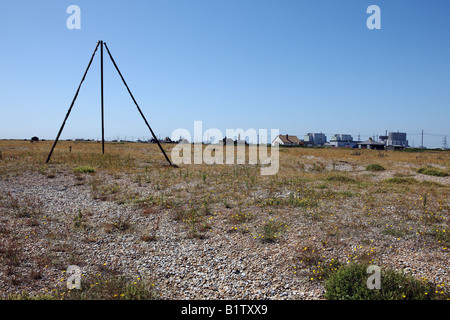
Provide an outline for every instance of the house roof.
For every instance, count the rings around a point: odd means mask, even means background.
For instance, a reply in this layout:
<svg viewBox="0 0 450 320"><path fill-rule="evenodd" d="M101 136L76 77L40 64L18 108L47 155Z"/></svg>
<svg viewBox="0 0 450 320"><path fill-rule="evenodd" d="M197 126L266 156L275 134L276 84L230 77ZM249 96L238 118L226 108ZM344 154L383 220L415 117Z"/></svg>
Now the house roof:
<svg viewBox="0 0 450 320"><path fill-rule="evenodd" d="M283 143L290 143L299 144L303 144L301 140L299 140L297 136L289 135L280 135L278 136Z"/></svg>

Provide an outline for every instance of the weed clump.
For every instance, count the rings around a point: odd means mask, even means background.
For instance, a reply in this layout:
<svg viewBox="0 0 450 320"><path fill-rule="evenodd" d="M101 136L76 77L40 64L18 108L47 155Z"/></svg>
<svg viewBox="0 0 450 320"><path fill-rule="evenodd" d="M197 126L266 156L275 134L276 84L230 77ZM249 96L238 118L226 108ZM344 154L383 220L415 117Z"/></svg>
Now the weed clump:
<svg viewBox="0 0 450 320"><path fill-rule="evenodd" d="M383 181L387 183L398 184L410 184L419 183L419 181L414 178L408 177L394 177L386 179Z"/></svg>
<svg viewBox="0 0 450 320"><path fill-rule="evenodd" d="M174 220L183 222L188 232L189 238L203 239L206 237L205 233L211 228L206 217L207 214L209 214L209 209L203 205L193 204L192 206L188 205L187 209L181 208L176 208L174 215Z"/></svg>
<svg viewBox="0 0 450 320"><path fill-rule="evenodd" d="M338 259L330 259L326 258L323 254L323 247L322 249L312 246L306 246L303 248L299 249L296 255L296 259L297 263L294 268L297 270L302 269L306 271L307 278L312 281L322 281L328 278L332 273L336 272L341 264Z"/></svg>
<svg viewBox="0 0 450 320"><path fill-rule="evenodd" d="M317 205L317 201L316 201L308 196L304 198L299 196L300 195L296 194L290 193L290 195L287 201L289 205L293 206L294 207L312 207Z"/></svg>
<svg viewBox="0 0 450 320"><path fill-rule="evenodd" d="M104 225L104 229L105 233L110 234L116 232L123 233L130 230L131 228L131 224L127 218L124 218L120 217L115 220L109 223L105 223Z"/></svg>
<svg viewBox="0 0 450 320"><path fill-rule="evenodd" d="M80 166L75 168L72 170L76 173L85 173L92 174L96 172L96 171L93 167L89 166Z"/></svg>
<svg viewBox="0 0 450 320"><path fill-rule="evenodd" d="M265 242L276 242L281 234L282 234L287 230L287 226L284 222L280 221L276 221L272 219L268 220L268 222L267 220L261 228L261 232L259 234L260 239Z"/></svg>
<svg viewBox="0 0 450 320"><path fill-rule="evenodd" d="M81 282L81 289L69 290L55 290L50 293L36 294L30 294L27 292L16 294L10 294L7 300L154 300L158 299L158 293L155 288L155 284L147 280L144 280L139 277L122 276L122 275L117 276L96 274L96 275L85 278Z"/></svg>
<svg viewBox="0 0 450 320"><path fill-rule="evenodd" d="M73 220L73 228L76 229L87 229L89 226L87 222L87 217L85 216L89 214L90 213L83 212L79 209L77 213L77 214L74 215Z"/></svg>
<svg viewBox="0 0 450 320"><path fill-rule="evenodd" d="M332 174L325 179L329 181L345 182L352 183L356 183L357 181L355 179L342 174Z"/></svg>
<svg viewBox="0 0 450 320"><path fill-rule="evenodd" d="M417 170L418 173L432 176L445 177L450 175L446 172L433 168L423 167Z"/></svg>
<svg viewBox="0 0 450 320"><path fill-rule="evenodd" d="M368 171L384 171L385 169L384 167L378 164L371 164L366 167L367 172Z"/></svg>

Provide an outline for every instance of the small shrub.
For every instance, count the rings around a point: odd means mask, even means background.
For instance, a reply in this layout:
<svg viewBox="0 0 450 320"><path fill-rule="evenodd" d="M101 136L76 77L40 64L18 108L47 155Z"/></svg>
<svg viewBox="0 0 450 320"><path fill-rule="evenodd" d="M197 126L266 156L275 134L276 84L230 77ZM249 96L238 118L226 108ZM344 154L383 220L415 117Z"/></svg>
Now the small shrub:
<svg viewBox="0 0 450 320"><path fill-rule="evenodd" d="M81 210L78 211L78 214L75 215L73 219L73 224L74 228L81 228L83 224L83 216Z"/></svg>
<svg viewBox="0 0 450 320"><path fill-rule="evenodd" d="M340 265L340 263L337 259L333 259L326 258L323 254L323 250L313 246L306 246L297 251L295 257L297 264L295 267L304 270L309 280L321 281L329 277L332 273L336 271Z"/></svg>
<svg viewBox="0 0 450 320"><path fill-rule="evenodd" d="M210 228L210 226L205 218L205 214L202 213L202 209L197 206L190 207L190 205L187 209L181 208L176 207L174 211L174 218L175 220L183 222L187 229L189 237L194 238L201 239L205 239L205 234Z"/></svg>
<svg viewBox="0 0 450 320"><path fill-rule="evenodd" d="M367 271L368 264L357 263L353 263L340 268L328 278L325 284L326 289L325 298L332 300L422 300L439 299L444 298L443 294L439 295L432 284L419 281L410 275L403 274L389 269L382 269L380 277L381 285L381 289L369 289L367 286L367 281L370 275Z"/></svg>
<svg viewBox="0 0 450 320"><path fill-rule="evenodd" d="M345 182L355 183L357 182L355 179L342 174L334 174L327 177L326 180L330 181Z"/></svg>
<svg viewBox="0 0 450 320"><path fill-rule="evenodd" d="M424 186L437 187L444 187L444 185L434 181L423 180L421 184Z"/></svg>
<svg viewBox="0 0 450 320"><path fill-rule="evenodd" d="M77 213L77 214L74 215L73 220L73 228L76 229L88 229L87 215L89 215L89 212L82 212L80 208Z"/></svg>
<svg viewBox="0 0 450 320"><path fill-rule="evenodd" d="M283 222L270 219L262 226L261 231L259 234L260 239L265 242L275 242L277 241L279 236L285 232L287 228L287 225Z"/></svg>
<svg viewBox="0 0 450 320"><path fill-rule="evenodd" d="M437 240L442 243L446 244L450 243L450 231L445 229L446 228L441 228L438 226L431 228L429 232L427 232Z"/></svg>
<svg viewBox="0 0 450 320"><path fill-rule="evenodd" d="M116 182L107 185L103 185L100 181L96 179L96 180L92 181L91 186L92 195L93 199L99 199L102 201L114 201L125 202L125 200L120 197L120 194L122 190L122 187Z"/></svg>
<svg viewBox="0 0 450 320"><path fill-rule="evenodd" d="M316 201L308 196L305 198L299 196L298 194L294 193L291 192L287 201L288 204L294 207L312 207L317 205L317 201Z"/></svg>
<svg viewBox="0 0 450 320"><path fill-rule="evenodd" d="M450 175L446 172L439 170L435 168L431 168L423 167L419 169L418 168L417 172L422 174L434 176L445 177Z"/></svg>
<svg viewBox="0 0 450 320"><path fill-rule="evenodd" d="M96 172L97 171L93 168L89 166L80 166L75 168L72 170L76 173L85 173L92 174Z"/></svg>
<svg viewBox="0 0 450 320"><path fill-rule="evenodd" d="M384 167L378 164L371 164L366 167L367 172L368 171L384 171L385 169Z"/></svg>
<svg viewBox="0 0 450 320"><path fill-rule="evenodd" d="M138 194L130 194L128 202L133 205L138 207L145 208L149 208L154 207L157 203L157 199L151 195L150 195L146 197L140 197L140 195Z"/></svg>
<svg viewBox="0 0 450 320"><path fill-rule="evenodd" d="M394 177L386 179L383 181L387 183L400 184L410 184L419 183L419 181L415 179L410 177L406 178L398 177Z"/></svg>
<svg viewBox="0 0 450 320"><path fill-rule="evenodd" d="M253 218L253 214L245 212L243 212L240 210L239 209L238 213L234 214L230 217L231 222L236 224L238 223L242 223L250 220Z"/></svg>
<svg viewBox="0 0 450 320"><path fill-rule="evenodd" d="M120 217L119 218L114 221L115 222L108 223L104 225L104 229L105 233L124 232L130 229L131 228L131 224L130 223L127 219Z"/></svg>
<svg viewBox="0 0 450 320"><path fill-rule="evenodd" d="M325 164L318 162L319 163L314 163L309 169L309 171L314 172L322 172L324 171L326 166L325 165Z"/></svg>
<svg viewBox="0 0 450 320"><path fill-rule="evenodd" d="M406 234L407 233L403 230L400 230L391 226L387 226L380 232L385 235L389 235L398 238L403 238Z"/></svg>

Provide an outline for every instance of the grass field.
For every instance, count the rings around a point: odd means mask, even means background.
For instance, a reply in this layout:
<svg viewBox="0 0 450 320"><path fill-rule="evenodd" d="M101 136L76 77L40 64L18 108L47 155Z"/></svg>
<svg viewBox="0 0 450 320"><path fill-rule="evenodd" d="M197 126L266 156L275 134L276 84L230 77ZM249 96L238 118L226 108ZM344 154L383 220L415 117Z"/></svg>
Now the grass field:
<svg viewBox="0 0 450 320"><path fill-rule="evenodd" d="M325 290L326 280L341 266L351 263L368 263L394 269L404 269L417 280L434 286L429 295L439 299L449 297L450 191L450 151L391 151L315 148L279 148L280 166L277 175L266 176L260 175L260 165L192 165L168 166L157 145L138 143L106 143L106 153L102 156L100 142L59 141L49 164L44 163L53 142L0 141L0 179L5 186L27 175L53 181L61 177L69 178L88 190L93 200L131 208L143 219L132 228L127 220L119 219L98 225L94 223L92 208L76 208L74 215L57 216L58 210L46 207L39 196L27 199L0 189L0 268L2 280L8 284L1 289L3 298L28 297L26 292L40 292L48 283L61 281L48 276L45 269L51 266L60 271L71 264L67 255L64 261L56 262L52 253L44 250L39 254L29 254L22 249L33 245L26 242L31 233L44 238L47 245L71 253L65 235L75 233L93 242L103 234L116 234L126 231L139 237L138 246L157 242L163 237L159 228L160 219L168 219L163 225L182 231L179 236L200 243L209 239L220 242L225 235L233 234L259 248L283 250L283 270L296 281ZM123 281L109 281L115 290L102 289L81 298L154 298L158 293L147 290L158 283L161 288L163 280L156 277L146 286ZM105 292L117 290L125 293L109 297ZM65 293L68 298L79 298L80 293ZM168 156L173 145L163 144ZM81 255L77 258L78 264L86 263ZM66 230L57 229L56 224L61 222ZM29 272L27 265L36 266ZM58 293L65 292L60 285Z"/></svg>

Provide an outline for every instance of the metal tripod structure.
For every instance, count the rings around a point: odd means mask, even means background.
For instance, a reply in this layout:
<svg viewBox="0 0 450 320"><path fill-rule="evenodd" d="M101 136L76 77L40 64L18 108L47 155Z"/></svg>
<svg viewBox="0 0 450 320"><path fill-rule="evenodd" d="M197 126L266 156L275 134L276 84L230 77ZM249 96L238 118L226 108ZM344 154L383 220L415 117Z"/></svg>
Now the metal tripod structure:
<svg viewBox="0 0 450 320"><path fill-rule="evenodd" d="M108 47L105 42L99 40L97 44L84 74L73 99L63 122L55 140L51 150L46 161L47 164L49 162L55 147L59 139L64 127L73 107L79 93L81 86L84 81L88 71L92 63L94 57L99 46L100 46L101 64L101 100L102 144L102 152L104 155L105 151L104 146L105 142L104 135L104 110L103 87L103 46L105 47L110 58L113 64L121 78L139 112L152 135L169 164L169 165L173 166L171 162L153 131L145 117L141 109L136 101L127 84L111 54Z"/></svg>

